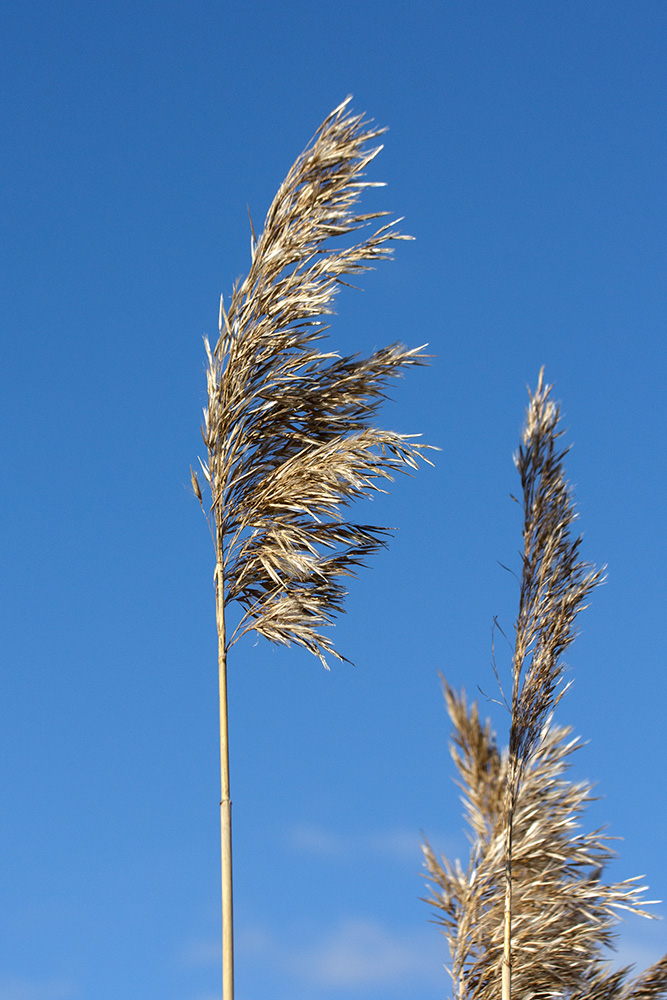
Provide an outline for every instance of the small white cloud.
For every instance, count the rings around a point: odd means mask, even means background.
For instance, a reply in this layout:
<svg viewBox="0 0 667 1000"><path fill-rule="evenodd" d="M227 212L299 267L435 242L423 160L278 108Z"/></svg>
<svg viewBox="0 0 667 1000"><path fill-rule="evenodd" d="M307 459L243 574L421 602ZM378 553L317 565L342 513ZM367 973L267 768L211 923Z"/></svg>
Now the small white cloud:
<svg viewBox="0 0 667 1000"><path fill-rule="evenodd" d="M268 954L274 946L272 937L265 929L256 925L247 925L239 929L235 934L235 941L237 949L243 951L248 954L257 955Z"/></svg>
<svg viewBox="0 0 667 1000"><path fill-rule="evenodd" d="M190 941L184 948L181 957L184 964L191 967L204 967L220 962L222 953L221 941L207 940Z"/></svg>
<svg viewBox="0 0 667 1000"><path fill-rule="evenodd" d="M222 996L221 992L213 993L208 992L204 993L198 993L189 997L188 1000L222 1000ZM237 992L236 995L239 1000L244 1000L243 995Z"/></svg>
<svg viewBox="0 0 667 1000"><path fill-rule="evenodd" d="M288 939L271 934L262 928L246 929L238 938L238 951L273 968L283 977L292 976L307 986L318 990L367 988L380 987L384 989L418 983L446 987L446 977L442 966L443 956L442 944L430 929L403 932L391 929L374 920L349 917L314 941L312 932L292 933ZM300 938L301 944L294 943Z"/></svg>
<svg viewBox="0 0 667 1000"><path fill-rule="evenodd" d="M342 837L315 825L303 824L298 824L289 831L288 838L290 844L294 849L310 854L327 857L341 857L350 853L351 844L350 839Z"/></svg>
<svg viewBox="0 0 667 1000"><path fill-rule="evenodd" d="M442 970L430 936L420 933L402 933L390 930L374 920L348 919L310 948L300 949L285 957L291 971L309 984L326 988L384 987L417 982L439 982L442 977Z"/></svg>
<svg viewBox="0 0 667 1000"><path fill-rule="evenodd" d="M288 830L287 841L292 849L321 858L344 861L372 857L420 866L422 856L420 847L422 838L418 831L402 828L392 828L385 830L356 833L338 834L314 824L299 824Z"/></svg>
<svg viewBox="0 0 667 1000"><path fill-rule="evenodd" d="M405 862L412 862L419 865L421 859L421 837L417 832L404 829L395 829L373 834L368 837L369 850L387 858Z"/></svg>
<svg viewBox="0 0 667 1000"><path fill-rule="evenodd" d="M70 983L59 981L42 982L19 978L4 978L0 978L0 1000L62 1000L75 996L75 987Z"/></svg>

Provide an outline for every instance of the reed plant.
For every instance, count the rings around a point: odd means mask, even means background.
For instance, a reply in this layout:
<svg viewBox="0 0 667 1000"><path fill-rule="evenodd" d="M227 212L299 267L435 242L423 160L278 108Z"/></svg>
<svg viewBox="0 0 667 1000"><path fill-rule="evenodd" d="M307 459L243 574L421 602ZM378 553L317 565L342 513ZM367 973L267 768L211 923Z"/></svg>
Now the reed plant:
<svg viewBox="0 0 667 1000"><path fill-rule="evenodd" d="M667 956L634 979L628 969L610 972L604 950L613 944L619 909L649 916L637 879L607 884L603 874L614 854L601 832L580 833L580 819L592 797L590 783L573 783L565 776L578 742L569 729L554 725L553 712L563 694L563 654L575 637L576 617L602 575L579 558L580 540L570 532L577 513L565 476L559 412L541 371L537 391L531 395L524 433L516 461L523 492L523 547L518 619L515 626L511 698L503 699L510 715L509 748L501 755L488 720L482 724L477 703L469 704L443 681L445 698L454 729L451 751L459 776L472 847L467 867L437 857L427 842L423 848L431 894L429 901L448 941L455 1000L509 1000L513 997L572 1000L650 1000L667 995Z"/></svg>
<svg viewBox="0 0 667 1000"><path fill-rule="evenodd" d="M223 998L232 1000L234 991L232 866L227 689L227 656L231 647L251 630L273 643L301 645L327 665L326 656L344 659L323 630L343 608L346 581L387 539L388 529L349 520L347 508L358 498L373 496L397 473L415 469L426 448L413 436L378 429L373 422L389 381L409 367L425 363L423 349L394 344L365 357L339 355L323 348L324 317L332 313L335 294L346 281L392 255L394 242L407 239L391 224L370 225L387 212L360 213L359 200L366 188L382 186L365 179L365 170L382 147L375 144L382 131L348 110L349 98L328 116L307 148L294 163L271 204L259 237L251 224L251 266L246 278L236 283L227 309L220 300L219 336L214 348L206 341L208 398L202 431L208 455L200 465L210 498L205 503L198 475L191 469L193 487L208 521L215 548L216 615L218 638L221 798ZM241 606L237 623L228 635L226 617L231 603Z"/></svg>

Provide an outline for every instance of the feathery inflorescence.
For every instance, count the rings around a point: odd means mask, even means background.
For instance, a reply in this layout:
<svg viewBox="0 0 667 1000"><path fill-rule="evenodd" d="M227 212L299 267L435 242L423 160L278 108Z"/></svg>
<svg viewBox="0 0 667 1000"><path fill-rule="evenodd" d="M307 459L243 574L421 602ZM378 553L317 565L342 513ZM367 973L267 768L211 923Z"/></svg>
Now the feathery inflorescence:
<svg viewBox="0 0 667 1000"><path fill-rule="evenodd" d="M567 451L558 451L560 410L550 397L551 387L545 385L541 370L536 394L531 394L522 442L516 460L522 486L524 518L521 587L512 670L511 720L504 806L504 835L505 891L502 976L502 1000L512 999L513 933L513 843L515 810L523 774L537 748L545 721L562 696L563 653L574 639L576 618L591 590L600 582L601 573L579 559L580 538L573 539L570 532L576 513L562 463Z"/></svg>
<svg viewBox="0 0 667 1000"><path fill-rule="evenodd" d="M452 754L459 773L472 847L468 868L437 858L427 843L423 850L438 920L448 940L456 1000L498 1000L502 988L503 1000L556 997L569 1000L654 1000L667 994L667 957L633 981L627 971L609 972L602 950L613 943L618 908L649 916L640 906L643 889L635 885L636 879L607 885L601 877L613 854L601 833L580 834L578 821L592 797L589 783L571 784L565 775L577 741L570 738L570 730L553 726L552 714L562 695L563 654L575 637L576 618L602 574L579 558L580 539L570 536L576 513L562 462L567 451L559 450L560 414L541 372L536 393L531 394L525 429L516 461L522 484L524 521L521 586L512 669L510 738L507 753L500 755L488 721L482 726L476 704L469 706L445 684L445 698L454 727Z"/></svg>
<svg viewBox="0 0 667 1000"><path fill-rule="evenodd" d="M591 591L601 581L602 573L579 559L581 537L571 538L570 529L577 516L562 462L568 449L559 451L560 427L560 408L551 400L551 386L545 385L541 370L537 391L531 395L522 442L515 460L522 484L524 517L521 588L513 662L512 720L510 736L510 761L515 763L520 772L538 741L545 720L557 703L563 668L562 654L574 639L576 618Z"/></svg>
<svg viewBox="0 0 667 1000"><path fill-rule="evenodd" d="M225 603L237 600L245 611L229 645L251 628L273 642L301 644L325 662L325 652L340 658L329 637L319 631L342 609L343 583L386 539L387 529L345 521L341 510L357 498L371 495L397 472L414 469L425 447L412 437L374 428L371 422L382 400L386 384L408 367L424 363L422 348L410 349L396 343L367 357L343 357L322 350L323 317L331 313L336 290L347 278L392 255L394 241L407 238L386 224L360 239L344 240L387 212L360 213L357 206L364 188L380 186L364 179L365 169L381 148L369 146L382 132L346 110L349 98L324 121L312 143L294 164L271 205L260 237L252 240L252 264L247 278L235 286L228 310L220 307L220 337L213 350L206 341L208 397L203 430L209 460L201 466L212 491L211 525L224 578ZM193 472L195 493L202 495Z"/></svg>
<svg viewBox="0 0 667 1000"><path fill-rule="evenodd" d="M580 833L580 819L593 797L590 783L571 783L566 775L572 753L580 746L569 728L557 727L547 718L523 774L514 812L512 922L512 992L518 997L542 1000L555 996L568 1000L654 1000L667 994L667 956L635 979L630 978L628 969L610 972L603 951L614 943L619 908L649 916L642 908L644 888L631 879L616 883L604 882L604 869L615 855L601 832ZM423 849L431 897L429 901L448 941L455 998L459 1000L498 1000L503 953L504 867L504 790L508 774L508 754L500 754L488 720L482 725L476 704L468 705L464 694L457 694L443 681L446 702L453 725L452 754L458 773L472 845L468 868L437 857L427 842Z"/></svg>

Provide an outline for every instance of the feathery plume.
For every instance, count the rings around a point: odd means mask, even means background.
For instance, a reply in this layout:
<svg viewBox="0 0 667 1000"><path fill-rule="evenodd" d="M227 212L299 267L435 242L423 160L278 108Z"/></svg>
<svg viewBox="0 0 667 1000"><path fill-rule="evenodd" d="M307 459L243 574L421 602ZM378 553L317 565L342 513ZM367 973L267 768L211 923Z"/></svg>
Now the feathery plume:
<svg viewBox="0 0 667 1000"><path fill-rule="evenodd" d="M644 888L635 885L636 879L608 885L601 878L613 854L601 833L579 834L579 820L591 797L591 785L567 782L565 774L578 741L570 739L570 730L553 726L552 714L562 695L563 654L575 637L576 618L602 574L579 558L580 540L570 534L576 514L563 463L567 451L560 448L560 413L541 372L536 392L531 394L526 423L516 463L522 483L524 520L521 586L512 668L511 718L508 750L501 756L488 721L482 726L476 704L468 707L464 695L458 696L444 683L446 703L454 726L452 755L459 773L472 844L469 868L437 859L427 843L424 847L426 869L435 886L431 900L449 943L455 1000L497 1000L501 980L503 1000L511 1000L511 995L540 1000L555 997L572 1000L656 1000L667 992L667 956L636 980L628 980L628 971L609 973L601 951L613 943L618 908L649 916L639 905Z"/></svg>
<svg viewBox="0 0 667 1000"><path fill-rule="evenodd" d="M551 399L551 387L544 384L544 373L541 369L536 394L531 394L522 442L515 460L522 484L524 518L521 586L512 670L511 720L504 811L505 908L504 913L504 948L502 968L502 1000L510 1000L512 969L512 875L514 815L523 773L537 747L545 721L562 696L563 653L574 639L576 618L593 588L600 582L602 573L579 559L580 538L573 539L569 530L577 516L562 463L568 450L559 451L560 427L560 409Z"/></svg>
<svg viewBox="0 0 667 1000"><path fill-rule="evenodd" d="M604 882L604 871L616 854L600 831L581 833L581 820L593 796L590 782L572 783L567 777L572 755L581 745L567 727L557 727L547 718L525 769L515 806L513 848L512 991L518 996L542 1000L554 997L570 1000L653 1000L667 995L667 956L636 979L629 978L630 969L610 972L603 954L613 945L620 911L626 910L648 917L645 887L630 879L615 883ZM427 841L422 848L434 915L448 941L455 1000L496 1000L502 971L505 892L504 877L504 792L508 776L508 752L500 753L489 720L482 724L476 702L468 706L464 693L456 694L443 679L443 690L453 728L451 751L458 774L472 846L467 867L437 857Z"/></svg>
<svg viewBox="0 0 667 1000"><path fill-rule="evenodd" d="M366 169L382 147L373 144L383 132L347 110L350 97L327 117L278 190L258 238L252 228L252 263L247 277L235 286L228 309L220 300L219 338L214 348L206 341L208 398L202 431L209 458L201 468L211 493L210 509L204 505L197 475L192 471L193 488L207 516L216 551L216 586L219 662L222 796L221 811L223 871L223 1000L233 998L232 886L226 676L226 652L241 636L252 630L272 642L305 647L326 665L326 654L343 659L324 632L344 605L345 581L387 540L387 528L348 521L343 514L356 498L373 496L397 473L415 469L426 448L412 436L378 429L372 424L389 382L407 368L425 363L423 349L394 344L367 357L344 357L322 349L323 318L332 313L336 291L347 279L392 256L394 242L409 239L388 223L366 233L360 232L387 212L360 213L358 204L364 189L381 185L364 179ZM242 606L241 620L227 639L224 613L232 601Z"/></svg>
<svg viewBox="0 0 667 1000"><path fill-rule="evenodd" d="M367 357L342 357L321 349L322 317L332 312L333 299L343 279L391 256L393 242L406 238L388 224L357 242L332 248L329 241L354 233L386 212L360 214L356 206L364 189L378 184L363 180L365 169L382 147L368 147L383 131L369 127L360 115L346 113L349 97L321 126L313 143L297 160L276 195L256 244L248 277L235 287L228 311L220 306L220 337L213 351L208 344L208 404L204 414L203 434L209 457L203 473L212 490L212 525L224 582L225 602L236 601L244 608L243 617L228 645L252 629L274 642L303 645L326 664L325 653L342 659L321 631L343 607L344 582L386 539L387 529L344 521L341 511L355 499L373 494L397 472L414 469L425 448L411 436L376 429L370 423L384 397L386 384L408 367L425 363L422 348L410 349L396 343Z"/></svg>

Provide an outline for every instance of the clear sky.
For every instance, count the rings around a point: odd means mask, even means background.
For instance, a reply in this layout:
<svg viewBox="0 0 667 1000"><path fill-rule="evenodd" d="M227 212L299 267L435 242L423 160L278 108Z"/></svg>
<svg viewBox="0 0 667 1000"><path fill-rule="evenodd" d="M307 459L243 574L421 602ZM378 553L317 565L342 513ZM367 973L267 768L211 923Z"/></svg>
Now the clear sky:
<svg viewBox="0 0 667 1000"><path fill-rule="evenodd" d="M0 1000L215 1000L219 995L218 752L212 546L189 485L189 466L203 450L198 427L205 393L202 334L216 334L218 298L249 265L248 205L258 226L283 175L327 113L346 96L390 131L371 178L389 182L365 203L400 214L416 242L399 244L395 261L364 277L365 292L342 290L330 337L331 349L366 352L394 341L431 345L432 367L408 373L382 414L384 424L440 446L435 466L401 482L362 516L399 529L391 545L356 582L336 631L337 647L356 664L326 671L309 655L244 640L231 656L231 753L235 830L238 1000L435 1000L447 995L446 950L421 897L419 830L444 852L466 851L437 673L493 696L491 626L494 615L511 634L518 587L499 562L518 569L520 526L513 462L527 397L542 364L563 405L587 559L609 567L568 657L574 684L558 712L585 739L574 774L595 781L601 797L588 818L623 839L613 877L646 874L652 898L667 899L666 715L665 222L667 8L662 0L269 2L6 0L0 15L2 115L2 390L0 778ZM667 924L634 921L623 930L620 956L643 963L667 952ZM508 718L489 703L501 741Z"/></svg>

